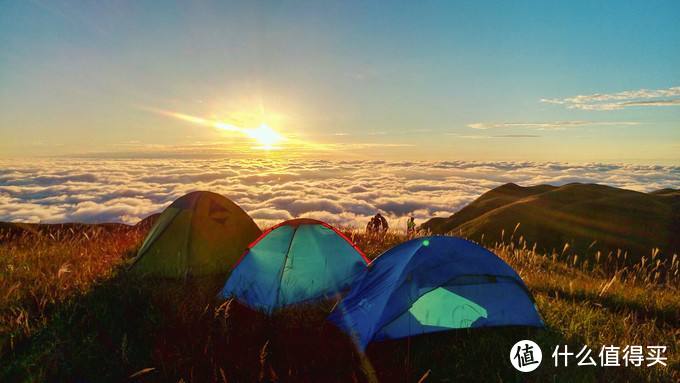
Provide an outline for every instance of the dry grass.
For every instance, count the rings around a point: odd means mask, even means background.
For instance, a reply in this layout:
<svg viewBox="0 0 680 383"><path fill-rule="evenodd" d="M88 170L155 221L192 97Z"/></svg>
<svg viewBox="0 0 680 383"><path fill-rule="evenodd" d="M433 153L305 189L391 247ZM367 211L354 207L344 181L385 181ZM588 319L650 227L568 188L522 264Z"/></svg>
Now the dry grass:
<svg viewBox="0 0 680 383"><path fill-rule="evenodd" d="M12 347L15 338L30 336L36 328L43 327L49 319L49 310L56 304L77 295L86 292L96 283L111 277L115 267L125 258L133 254L147 233L139 229L114 227L110 228L93 226L77 230L56 225L44 232L25 232L16 238L9 232L0 232L0 351L6 351L7 347Z"/></svg>
<svg viewBox="0 0 680 383"><path fill-rule="evenodd" d="M636 264L625 266L625 253L589 256L570 253L568 247L556 254L539 254L521 238L485 245L516 269L531 290L548 327L546 331L499 329L452 332L372 345L365 356L357 352L346 338L323 320L332 302L284 312L269 319L231 303L219 304L212 299L223 280L213 280L182 283L132 280L120 270L142 241L145 230L90 227L81 231L57 228L52 232L0 239L0 381L84 380L119 381L135 374L133 380L172 381L366 381L375 378L385 381L437 381L452 377L462 380L599 381L679 381L678 339L680 324L679 264L677 256L663 260L654 252ZM509 368L506 352L517 338L533 338L550 351L555 344L568 344L575 348L585 344L597 349L603 345L668 345L669 368L555 368L545 364L535 373L520 377ZM359 231L346 230L346 234L371 258L407 239L402 233L394 232L370 237Z"/></svg>
<svg viewBox="0 0 680 383"><path fill-rule="evenodd" d="M548 326L559 333L565 343L579 348L583 345L590 345L596 355L602 345L664 345L668 346L669 368L665 369L627 370L626 379L638 381L678 381L680 364L678 341L680 334L680 299L678 285L678 265L675 256L666 271L661 272L658 266L647 266L644 261L629 267L620 267L620 258L610 255L592 266L574 261L579 255L563 256L559 255L543 256L523 248L518 248L511 244L497 244L491 249L512 266L521 276L535 297L539 310ZM622 378L620 369L598 369L598 380L613 380Z"/></svg>

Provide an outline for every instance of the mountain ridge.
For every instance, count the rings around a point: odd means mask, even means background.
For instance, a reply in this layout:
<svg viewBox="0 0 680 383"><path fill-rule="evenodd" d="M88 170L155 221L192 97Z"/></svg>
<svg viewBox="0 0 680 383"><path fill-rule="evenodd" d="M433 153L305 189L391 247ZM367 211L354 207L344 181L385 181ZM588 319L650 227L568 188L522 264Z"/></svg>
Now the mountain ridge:
<svg viewBox="0 0 680 383"><path fill-rule="evenodd" d="M667 189L646 193L597 184L572 183L560 186L542 185L523 187L511 182L488 191L456 213L447 218L434 218L422 224L421 228L437 234L451 233L479 241L506 241L515 228L514 240L521 236L531 245L536 244L544 252L560 251L567 242L572 250L584 254L588 252L615 252L620 249L628 253L633 261L651 253L653 248L659 248L664 255L677 254L680 247L680 218L680 190Z"/></svg>

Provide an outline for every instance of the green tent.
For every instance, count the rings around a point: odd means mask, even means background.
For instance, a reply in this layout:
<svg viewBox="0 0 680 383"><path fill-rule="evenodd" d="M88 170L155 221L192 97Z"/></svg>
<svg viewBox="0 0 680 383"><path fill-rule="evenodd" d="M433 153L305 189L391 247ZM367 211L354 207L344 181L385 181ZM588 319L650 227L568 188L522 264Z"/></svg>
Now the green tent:
<svg viewBox="0 0 680 383"><path fill-rule="evenodd" d="M250 217L237 205L221 195L204 191L196 191L188 194L176 200L162 213L144 241L131 267L131 271L136 274L160 277L178 278L188 276L198 276L228 273L250 243L260 235L261 231Z"/></svg>

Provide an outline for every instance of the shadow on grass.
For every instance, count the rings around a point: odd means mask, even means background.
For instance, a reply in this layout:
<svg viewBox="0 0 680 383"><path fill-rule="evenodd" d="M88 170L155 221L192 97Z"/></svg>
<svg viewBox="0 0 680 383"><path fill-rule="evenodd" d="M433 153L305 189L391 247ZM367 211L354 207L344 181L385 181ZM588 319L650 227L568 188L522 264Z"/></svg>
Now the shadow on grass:
<svg viewBox="0 0 680 383"><path fill-rule="evenodd" d="M50 316L49 322L26 339L18 341L13 349L3 356L0 381L17 381L114 380L123 378L124 372L133 366L134 362L145 358L150 352L152 330L159 322L158 314L149 303L148 296L142 288L127 282L124 275L98 283L88 293L79 295L49 308ZM129 347L133 341L136 347Z"/></svg>
<svg viewBox="0 0 680 383"><path fill-rule="evenodd" d="M378 378L382 382L468 382L530 382L563 381L586 382L595 380L593 372L585 370L559 371L555 369L550 354L556 344L565 343L559 333L549 330L521 327L508 327L506 328L488 328L466 329L427 334L404 339L373 343L367 348L367 353ZM533 373L521 373L513 368L510 361L510 352L513 345L523 339L533 340L542 348L543 358L541 366Z"/></svg>
<svg viewBox="0 0 680 383"><path fill-rule="evenodd" d="M550 355L554 345L564 343L558 332L523 328L506 328L459 330L372 344L365 354L360 353L349 338L325 320L332 306L329 302L281 310L271 317L248 309L234 301L216 302L215 297L224 280L220 277L178 282L164 280L142 281L120 273L114 278L100 283L88 293L74 298L55 307L49 324L16 346L11 353L3 357L0 381L84 381L111 382L124 381L251 382L285 381L306 382L364 382L369 381L396 382L417 381L429 372L426 381L595 381L593 371L588 369L555 370ZM524 375L512 369L509 359L510 347L519 339L533 339L543 347L544 363L536 372ZM557 372L569 379L556 379Z"/></svg>
<svg viewBox="0 0 680 383"><path fill-rule="evenodd" d="M332 305L327 303L281 311L272 317L248 309L234 301L218 302L215 298L224 281L224 277L193 279L185 281L155 280L140 280L120 272L116 277L99 283L88 292L50 308L50 322L29 337L18 342L0 361L0 381L81 381L114 382L127 380L140 381L179 381L206 382L239 381L351 381L361 379L355 375L351 342L324 321Z"/></svg>

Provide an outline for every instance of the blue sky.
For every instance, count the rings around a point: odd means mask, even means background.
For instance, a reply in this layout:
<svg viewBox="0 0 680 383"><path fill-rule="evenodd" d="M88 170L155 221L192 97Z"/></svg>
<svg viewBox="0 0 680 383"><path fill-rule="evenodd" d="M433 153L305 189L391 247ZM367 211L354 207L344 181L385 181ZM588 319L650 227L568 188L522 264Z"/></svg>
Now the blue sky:
<svg viewBox="0 0 680 383"><path fill-rule="evenodd" d="M0 1L0 154L6 156L166 153L232 155L303 156L426 159L637 162L680 164L680 2L604 2L366 2L186 2L160 5L155 1L116 2ZM250 135L242 133L264 122L285 138L274 153L251 150ZM222 130L170 116L175 113L238 126L239 130Z"/></svg>

